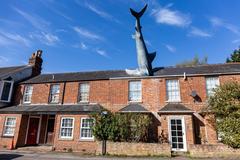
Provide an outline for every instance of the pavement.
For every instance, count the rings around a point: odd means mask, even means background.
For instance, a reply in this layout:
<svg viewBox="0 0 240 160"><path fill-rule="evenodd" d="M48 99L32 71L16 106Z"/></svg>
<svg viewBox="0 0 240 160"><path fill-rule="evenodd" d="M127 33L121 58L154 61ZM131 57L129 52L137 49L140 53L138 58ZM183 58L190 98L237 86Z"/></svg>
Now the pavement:
<svg viewBox="0 0 240 160"><path fill-rule="evenodd" d="M179 156L179 157L133 157L120 157L104 156L106 157L100 156L96 156L82 155L75 153L65 153L53 152L43 153L25 152L5 151L0 151L0 160L113 160L140 160L166 160L237 160L239 159L240 160L240 157L235 157L215 158L195 158Z"/></svg>

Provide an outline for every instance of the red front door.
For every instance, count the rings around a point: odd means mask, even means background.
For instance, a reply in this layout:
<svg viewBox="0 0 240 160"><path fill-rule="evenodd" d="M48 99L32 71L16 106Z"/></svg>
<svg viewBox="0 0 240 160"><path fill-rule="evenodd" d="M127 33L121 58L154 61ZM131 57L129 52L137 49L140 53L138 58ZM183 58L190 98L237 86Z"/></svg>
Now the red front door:
<svg viewBox="0 0 240 160"><path fill-rule="evenodd" d="M27 137L27 145L36 145L37 143L37 137L39 125L39 118L33 118L31 117L29 121L29 125Z"/></svg>

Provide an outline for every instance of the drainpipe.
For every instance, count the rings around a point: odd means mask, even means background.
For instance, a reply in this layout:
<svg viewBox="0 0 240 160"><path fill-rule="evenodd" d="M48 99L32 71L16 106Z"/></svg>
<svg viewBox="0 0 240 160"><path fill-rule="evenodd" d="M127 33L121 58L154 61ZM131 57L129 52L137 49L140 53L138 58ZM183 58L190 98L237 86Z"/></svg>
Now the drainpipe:
<svg viewBox="0 0 240 160"><path fill-rule="evenodd" d="M63 88L62 99L61 104L65 103L64 102L65 92L66 82L64 82Z"/></svg>

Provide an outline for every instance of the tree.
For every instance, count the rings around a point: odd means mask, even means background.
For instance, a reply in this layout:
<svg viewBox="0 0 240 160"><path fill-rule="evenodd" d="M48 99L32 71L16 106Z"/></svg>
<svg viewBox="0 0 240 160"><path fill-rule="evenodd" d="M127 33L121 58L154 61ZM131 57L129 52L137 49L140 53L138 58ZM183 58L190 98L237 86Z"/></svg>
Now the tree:
<svg viewBox="0 0 240 160"><path fill-rule="evenodd" d="M99 140L106 140L124 142L140 142L140 141L144 142L148 141L148 132L151 122L151 118L149 114L135 113L123 113L125 114L117 113L114 114L110 112L109 111L107 115L97 114L92 115L92 116L95 120L95 124L92 129L93 129L93 135Z"/></svg>
<svg viewBox="0 0 240 160"><path fill-rule="evenodd" d="M209 110L215 114L216 120L216 125L218 133L223 143L224 143L234 148L240 148L240 95L240 83L234 82L229 82L215 89L215 94L209 98Z"/></svg>
<svg viewBox="0 0 240 160"><path fill-rule="evenodd" d="M180 63L176 64L177 67L188 67L197 66L201 65L208 64L208 59L206 55L203 59L199 59L199 58L196 54L195 57L191 60L187 60Z"/></svg>
<svg viewBox="0 0 240 160"><path fill-rule="evenodd" d="M236 49L235 49L231 55L231 57L226 59L227 64L228 63L235 62L240 62L240 48Z"/></svg>

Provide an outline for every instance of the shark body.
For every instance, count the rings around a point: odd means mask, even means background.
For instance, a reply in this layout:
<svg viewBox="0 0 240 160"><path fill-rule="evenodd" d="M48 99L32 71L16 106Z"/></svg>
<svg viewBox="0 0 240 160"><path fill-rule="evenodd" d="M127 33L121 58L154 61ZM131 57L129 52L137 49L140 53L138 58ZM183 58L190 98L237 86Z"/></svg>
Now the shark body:
<svg viewBox="0 0 240 160"><path fill-rule="evenodd" d="M138 68L134 70L132 70L126 69L126 71L129 75L148 76L153 75L152 68L152 64L151 64L154 59L156 55L156 52L152 53L148 53L148 51L145 44L141 29L140 20L141 17L144 13L147 7L147 5L145 5L145 7L139 12L137 12L130 8L131 14L136 18L135 31L135 35L133 35L134 40L135 38L136 44L137 56L138 64Z"/></svg>

